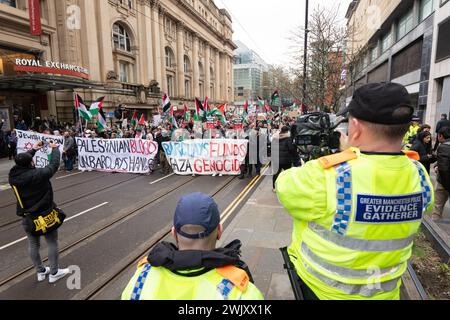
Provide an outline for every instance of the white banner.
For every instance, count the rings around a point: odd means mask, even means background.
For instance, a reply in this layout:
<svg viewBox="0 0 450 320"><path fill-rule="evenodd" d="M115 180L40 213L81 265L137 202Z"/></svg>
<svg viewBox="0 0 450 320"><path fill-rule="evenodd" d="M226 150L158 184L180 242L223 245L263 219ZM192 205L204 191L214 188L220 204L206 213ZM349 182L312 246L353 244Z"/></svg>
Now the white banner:
<svg viewBox="0 0 450 320"><path fill-rule="evenodd" d="M214 174L233 175L238 175L240 172L240 167L244 162L247 154L248 144L248 140L200 140L189 140L182 142L163 142L163 148L174 172L179 175L210 175Z"/></svg>
<svg viewBox="0 0 450 320"><path fill-rule="evenodd" d="M109 172L132 173L148 173L152 167L154 159L158 151L158 144L153 141L137 139L113 139L109 140L99 139L92 139L76 138L79 157L79 170L84 171L100 171Z"/></svg>
<svg viewBox="0 0 450 320"><path fill-rule="evenodd" d="M59 149L62 155L64 143L64 136L55 136L42 134L34 132L17 130L16 129L18 141L17 146L17 153L23 153L32 150L33 146L42 140L44 143L44 147L40 151L36 152L34 157L34 161L36 168L42 168L46 167L49 163L49 156L52 152L48 145L52 141L59 144Z"/></svg>

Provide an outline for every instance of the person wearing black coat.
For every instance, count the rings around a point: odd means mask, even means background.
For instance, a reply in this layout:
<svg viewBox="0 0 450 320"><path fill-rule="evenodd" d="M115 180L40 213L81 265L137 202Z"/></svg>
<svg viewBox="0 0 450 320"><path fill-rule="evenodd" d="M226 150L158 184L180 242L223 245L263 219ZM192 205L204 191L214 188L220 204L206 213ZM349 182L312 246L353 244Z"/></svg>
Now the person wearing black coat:
<svg viewBox="0 0 450 320"><path fill-rule="evenodd" d="M447 114L442 114L441 116L441 120L439 121L438 122L436 126L436 135L437 133L436 141L434 149L435 152L439 146L439 140L438 136L442 129L446 127L450 127L450 120L447 119Z"/></svg>
<svg viewBox="0 0 450 320"><path fill-rule="evenodd" d="M432 215L432 220L437 220L442 219L444 207L449 198L450 188L450 127L445 127L439 131L438 137L440 144L437 151L437 165L435 169L437 169L437 183L435 191L435 206Z"/></svg>
<svg viewBox="0 0 450 320"><path fill-rule="evenodd" d="M290 131L288 127L283 127L280 133L274 135L272 143L272 156L278 155L278 169L277 173L273 177L273 189L275 192L275 183L282 171L292 168L293 163L299 162L299 156L296 148L293 143L291 136ZM274 165L272 162L272 166Z"/></svg>
<svg viewBox="0 0 450 320"><path fill-rule="evenodd" d="M432 140L431 133L427 131L423 131L418 134L411 148L411 150L418 152L420 156L420 161L426 169L429 174L430 170L431 163L435 162L435 157L433 156L431 140Z"/></svg>
<svg viewBox="0 0 450 320"><path fill-rule="evenodd" d="M9 177L9 181L10 185L15 187L22 203L22 207L17 202L17 215L23 216L23 212L32 215L45 215L51 212L56 206L54 202L53 188L50 180L57 171L60 165L61 155L57 145L52 143L48 145L52 150L51 159L50 163L44 168L36 169L33 160L34 155L44 146L41 141L29 152L18 154L15 158L16 165L10 170ZM48 254L50 267L45 267L40 256L40 237L32 235L26 227L27 225L24 217L23 222L27 235L29 247L29 253L37 272L37 278L39 282L44 281L49 273L49 282L53 283L62 278L70 273L70 269L59 269L58 264L58 234L57 229L44 235L48 246Z"/></svg>

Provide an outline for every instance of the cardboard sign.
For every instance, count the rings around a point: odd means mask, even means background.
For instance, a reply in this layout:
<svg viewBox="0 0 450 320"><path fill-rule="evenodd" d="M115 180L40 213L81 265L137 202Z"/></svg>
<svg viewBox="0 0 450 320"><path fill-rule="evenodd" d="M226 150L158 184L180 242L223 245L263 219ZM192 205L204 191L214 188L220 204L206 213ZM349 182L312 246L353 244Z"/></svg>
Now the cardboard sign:
<svg viewBox="0 0 450 320"><path fill-rule="evenodd" d="M206 126L207 129L215 129L216 127L216 122L215 117L207 117L207 121Z"/></svg>
<svg viewBox="0 0 450 320"><path fill-rule="evenodd" d="M46 135L38 133L18 130L16 130L17 134L18 141L17 146L17 153L23 153L32 150L34 145L41 141L44 142L44 147L39 151L35 155L33 159L35 164L36 168L43 168L47 166L50 162L49 157L52 151L49 147L48 144L52 141L59 144L59 148L61 155L63 151L64 137L62 136L58 136Z"/></svg>

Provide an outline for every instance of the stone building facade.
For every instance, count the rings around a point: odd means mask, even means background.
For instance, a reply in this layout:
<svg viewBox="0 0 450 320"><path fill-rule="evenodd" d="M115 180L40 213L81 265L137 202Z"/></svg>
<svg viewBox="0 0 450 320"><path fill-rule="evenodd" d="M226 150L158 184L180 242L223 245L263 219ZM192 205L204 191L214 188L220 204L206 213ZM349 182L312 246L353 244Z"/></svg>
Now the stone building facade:
<svg viewBox="0 0 450 320"><path fill-rule="evenodd" d="M46 91L48 109L38 114L44 116L53 115L62 121L73 121L74 92L80 94L88 105L101 96L106 96L104 107L109 116L120 104L131 110L138 110L149 118L161 104L162 93L168 93L174 105L188 104L192 109L194 98L208 96L211 103L231 103L234 97L233 76L233 52L236 47L232 40L232 19L226 10L217 8L213 0L40 0L44 36L36 37L26 35L28 26L27 0L0 0L0 23L7 23L4 17L19 16L22 20L23 37L18 38L14 36L17 32L12 28L6 42L0 29L0 46L11 47L32 48L44 59L82 67L88 70L90 79L78 80L81 84Z"/></svg>
<svg viewBox="0 0 450 320"><path fill-rule="evenodd" d="M438 118L439 110L450 112L449 106L446 111L440 102L442 98L450 100L450 77L449 79L450 46L447 50L444 42L449 40L440 40L445 52L442 57L437 56L438 39L440 26L449 19L450 0L356 0L351 2L347 14L347 26L350 36L347 46L349 69L347 76L347 103L350 102L353 91L358 87L367 83L389 81L403 84L410 94L417 115L425 122L433 126Z"/></svg>

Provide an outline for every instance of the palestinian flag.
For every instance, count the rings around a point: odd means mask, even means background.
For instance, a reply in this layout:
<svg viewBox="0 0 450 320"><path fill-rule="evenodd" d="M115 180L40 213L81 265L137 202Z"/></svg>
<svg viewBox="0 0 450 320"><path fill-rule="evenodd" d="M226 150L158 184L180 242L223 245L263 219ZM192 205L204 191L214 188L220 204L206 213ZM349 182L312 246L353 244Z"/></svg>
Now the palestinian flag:
<svg viewBox="0 0 450 320"><path fill-rule="evenodd" d="M204 110L209 111L211 111L211 109L209 105L208 104L208 97L205 97L203 107L204 105Z"/></svg>
<svg viewBox="0 0 450 320"><path fill-rule="evenodd" d="M105 131L107 127L106 117L102 109L99 109L98 117L97 119L97 123L98 131L101 132Z"/></svg>
<svg viewBox="0 0 450 320"><path fill-rule="evenodd" d="M281 102L280 96L278 90L277 90L272 94L271 99L271 105L277 107L281 108L282 105Z"/></svg>
<svg viewBox="0 0 450 320"><path fill-rule="evenodd" d="M101 110L105 97L101 97L95 101L91 104L90 110L89 110L92 115L95 116L99 114L99 110Z"/></svg>
<svg viewBox="0 0 450 320"><path fill-rule="evenodd" d="M190 122L191 118L189 109L188 108L187 104L184 104L184 119L186 124Z"/></svg>
<svg viewBox="0 0 450 320"><path fill-rule="evenodd" d="M258 96L258 102L259 100L258 108L258 112L262 112L265 111L265 103L264 99L263 99Z"/></svg>
<svg viewBox="0 0 450 320"><path fill-rule="evenodd" d="M80 117L88 121L91 121L92 119L92 115L88 109L87 111L87 108L84 102L81 97L77 93L75 96L75 108L78 110L79 114Z"/></svg>
<svg viewBox="0 0 450 320"><path fill-rule="evenodd" d="M215 108L213 109L207 113L207 117L217 117L222 124L222 125L226 125L226 120L225 115L217 108Z"/></svg>
<svg viewBox="0 0 450 320"><path fill-rule="evenodd" d="M137 118L138 120L137 115L137 111L134 111L134 112L131 122L131 126L133 126L135 128L137 124Z"/></svg>
<svg viewBox="0 0 450 320"><path fill-rule="evenodd" d="M170 116L169 121L172 125L172 129L178 129L178 124L176 118L174 114L173 107L171 107L170 110Z"/></svg>
<svg viewBox="0 0 450 320"><path fill-rule="evenodd" d="M216 107L224 116L225 114L226 104L223 104Z"/></svg>
<svg viewBox="0 0 450 320"><path fill-rule="evenodd" d="M138 123L138 126L145 126L145 119L144 114L142 114L140 119Z"/></svg>
<svg viewBox="0 0 450 320"><path fill-rule="evenodd" d="M195 99L196 107L196 111L194 119L196 121L202 121L203 117L204 119L205 111L204 106L202 104L196 97Z"/></svg>
<svg viewBox="0 0 450 320"><path fill-rule="evenodd" d="M163 101L163 114L165 114L171 110L171 102L169 97L165 94L164 94L162 99Z"/></svg>
<svg viewBox="0 0 450 320"><path fill-rule="evenodd" d="M247 114L248 116L248 106L249 108L248 100L246 100L244 106L244 114Z"/></svg>

